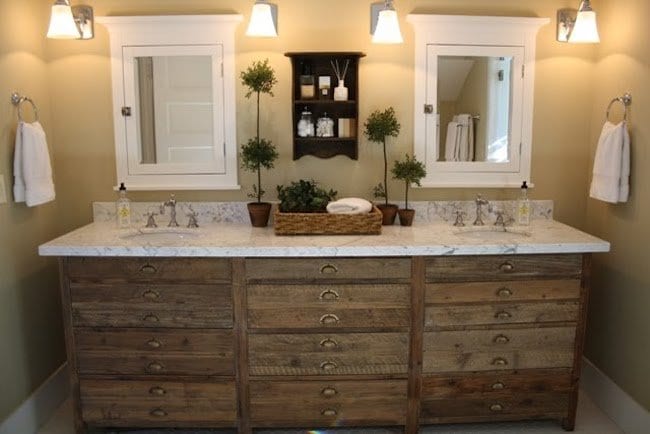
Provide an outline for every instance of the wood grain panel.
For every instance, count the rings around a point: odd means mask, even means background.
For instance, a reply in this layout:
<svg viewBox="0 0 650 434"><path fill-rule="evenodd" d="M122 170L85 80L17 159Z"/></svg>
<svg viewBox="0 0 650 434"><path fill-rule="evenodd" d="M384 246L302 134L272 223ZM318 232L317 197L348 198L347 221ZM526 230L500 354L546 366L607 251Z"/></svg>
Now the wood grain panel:
<svg viewBox="0 0 650 434"><path fill-rule="evenodd" d="M399 425L404 424L406 409L406 397L407 387L406 380L370 380L368 381L301 381L291 382L255 381L251 382L251 412L253 425L261 427L268 426L331 426L370 425Z"/></svg>
<svg viewBox="0 0 650 434"><path fill-rule="evenodd" d="M426 282L494 281L511 280L550 279L558 278L567 279L579 279L582 271L582 262L581 255L575 254L558 254L554 255L492 255L470 256L444 256L428 258L426 262Z"/></svg>
<svg viewBox="0 0 650 434"><path fill-rule="evenodd" d="M572 366L575 327L549 327L548 328L456 331L430 332L424 333L424 351L423 358L424 372L455 372L547 368L568 368Z"/></svg>
<svg viewBox="0 0 650 434"><path fill-rule="evenodd" d="M482 325L563 322L574 322L578 320L580 301L565 301L563 302L526 303L513 304L509 303L502 303L471 305L437 305L425 307L425 327L462 327Z"/></svg>
<svg viewBox="0 0 650 434"><path fill-rule="evenodd" d="M329 280L371 280L394 279L410 279L410 258L372 258L251 258L246 260L246 277L248 281L288 281L311 282Z"/></svg>
<svg viewBox="0 0 650 434"><path fill-rule="evenodd" d="M529 280L505 282L472 282L450 283L433 283L426 286L425 300L427 304L470 303L479 303L548 300L559 300L578 299L580 295L580 279L570 280Z"/></svg>
<svg viewBox="0 0 650 434"><path fill-rule="evenodd" d="M235 385L233 381L221 382L183 382L147 381L88 380L81 380L81 402L83 417L86 422L95 426L113 426L120 427L129 426L156 427L173 426L184 427L207 426L235 426L236 416L236 406Z"/></svg>
<svg viewBox="0 0 650 434"><path fill-rule="evenodd" d="M79 373L89 375L162 375L169 376L198 375L203 376L222 375L227 376L234 375L234 359L232 351L218 354L208 353L178 353L170 352L159 354L152 354L148 352L78 351L77 356Z"/></svg>
<svg viewBox="0 0 650 434"><path fill-rule="evenodd" d="M407 372L408 362L408 335L404 333L349 333L345 334L276 334L272 335L254 334L249 335L249 358L251 375L333 375L356 374L399 374Z"/></svg>
<svg viewBox="0 0 650 434"><path fill-rule="evenodd" d="M138 282L213 283L229 283L231 279L231 269L230 260L225 258L145 258L141 257L119 258L95 257L73 257L67 259L66 272L72 282L96 282L100 283L133 282Z"/></svg>

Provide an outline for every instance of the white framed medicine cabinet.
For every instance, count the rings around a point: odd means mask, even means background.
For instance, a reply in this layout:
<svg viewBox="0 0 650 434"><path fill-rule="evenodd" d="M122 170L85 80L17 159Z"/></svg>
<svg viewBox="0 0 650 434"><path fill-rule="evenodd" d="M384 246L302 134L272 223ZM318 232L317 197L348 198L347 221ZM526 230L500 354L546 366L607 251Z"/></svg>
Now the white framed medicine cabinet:
<svg viewBox="0 0 650 434"><path fill-rule="evenodd" d="M414 126L414 154L427 167L427 177L422 180L422 187L519 187L524 179L530 182L536 37L540 27L551 21L545 18L471 16L411 14L406 18L415 29Z"/></svg>
<svg viewBox="0 0 650 434"><path fill-rule="evenodd" d="M124 182L130 190L159 190L238 189L237 169L234 36L236 26L242 19L240 14L220 15L144 16L124 16L98 17L97 22L107 27L110 36L113 109L117 178L118 183Z"/></svg>

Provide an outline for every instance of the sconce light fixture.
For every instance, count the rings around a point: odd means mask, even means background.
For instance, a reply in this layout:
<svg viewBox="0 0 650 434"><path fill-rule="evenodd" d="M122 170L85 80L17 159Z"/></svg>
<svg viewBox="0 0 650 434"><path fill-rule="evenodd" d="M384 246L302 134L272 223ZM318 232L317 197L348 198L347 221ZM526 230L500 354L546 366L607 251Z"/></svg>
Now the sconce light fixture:
<svg viewBox="0 0 650 434"><path fill-rule="evenodd" d="M592 9L589 0L582 0L578 10L572 9L560 9L557 13L557 41L561 42L578 43L600 43L597 25L596 14Z"/></svg>
<svg viewBox="0 0 650 434"><path fill-rule="evenodd" d="M371 4L371 26L372 42L382 44L399 44L404 43L399 25L398 17L391 0L385 1Z"/></svg>
<svg viewBox="0 0 650 434"><path fill-rule="evenodd" d="M47 37L54 39L92 39L94 35L93 23L94 25L93 11L92 7L82 5L74 6L70 6L69 0L56 0L51 10L51 14Z"/></svg>
<svg viewBox="0 0 650 434"><path fill-rule="evenodd" d="M248 27L246 31L246 36L257 37L277 37L277 5L269 3L264 0L256 0L252 10L251 16Z"/></svg>

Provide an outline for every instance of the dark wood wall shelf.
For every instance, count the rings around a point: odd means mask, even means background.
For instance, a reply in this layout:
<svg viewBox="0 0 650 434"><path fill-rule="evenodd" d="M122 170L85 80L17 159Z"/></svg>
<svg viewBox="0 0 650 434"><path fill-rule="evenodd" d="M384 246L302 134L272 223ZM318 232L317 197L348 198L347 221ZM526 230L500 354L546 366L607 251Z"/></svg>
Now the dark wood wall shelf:
<svg viewBox="0 0 650 434"><path fill-rule="evenodd" d="M293 131L293 159L296 160L306 155L311 155L320 158L330 158L340 154L355 160L358 158L358 104L359 94L358 89L359 59L366 54L359 52L290 52L285 54L292 61L292 109ZM334 121L334 137L298 137L298 123L305 107L311 112L315 125L318 119L326 114ZM350 61L345 79L345 85L348 89L348 99L344 101L337 101L333 99L334 88L339 84L331 63L337 60L342 69L348 59ZM306 64L315 78L314 99L307 99L301 98L300 77L304 70ZM330 93L327 99L319 99L318 90L318 76L329 76L331 85ZM352 119L352 137L339 137L338 122L340 118Z"/></svg>

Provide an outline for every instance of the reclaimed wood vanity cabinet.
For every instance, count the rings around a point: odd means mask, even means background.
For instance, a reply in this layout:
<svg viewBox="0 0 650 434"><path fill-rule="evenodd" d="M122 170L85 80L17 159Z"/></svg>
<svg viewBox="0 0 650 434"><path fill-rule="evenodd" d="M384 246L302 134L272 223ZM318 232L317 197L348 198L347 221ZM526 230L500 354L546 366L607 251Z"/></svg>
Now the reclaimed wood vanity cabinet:
<svg viewBox="0 0 650 434"><path fill-rule="evenodd" d="M71 373L77 433L91 427L236 427L242 433L260 427L309 427L397 425L414 434L420 424L556 418L570 431L574 423L588 290L589 254L409 257L289 258L126 258L70 257L61 259L62 289L69 365Z"/></svg>

